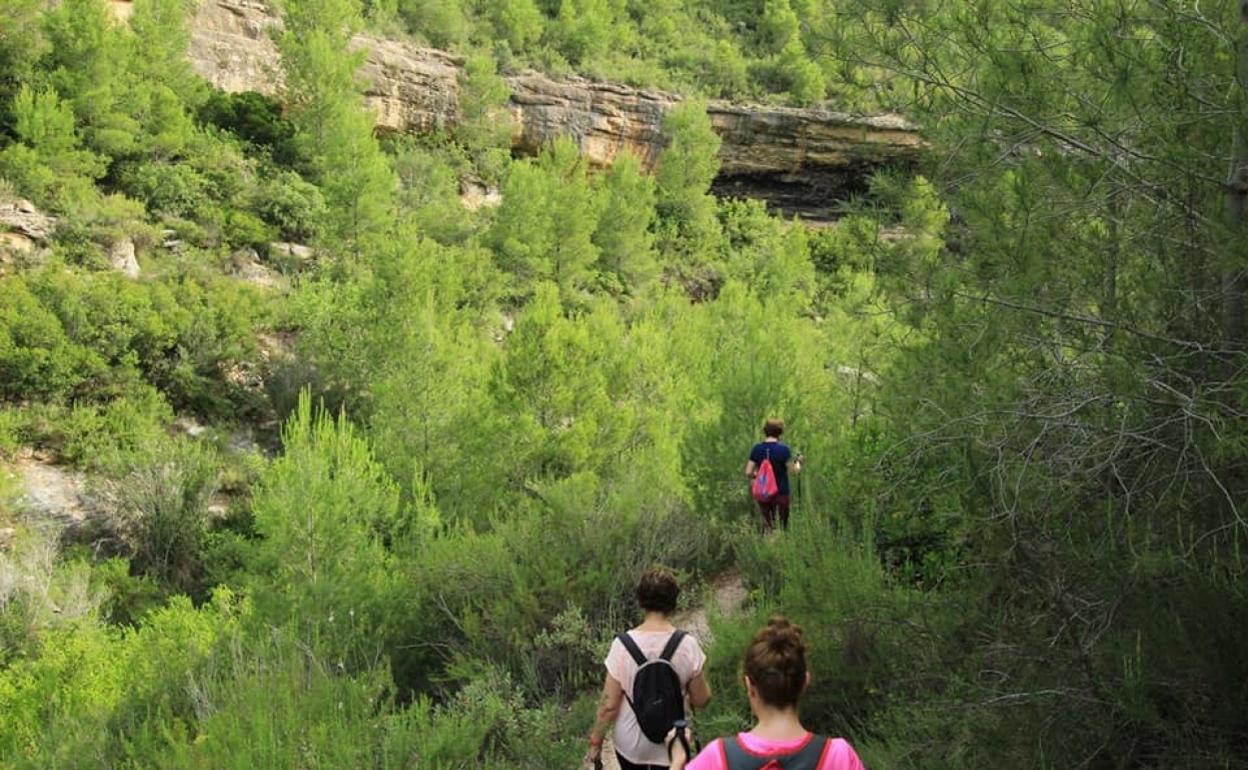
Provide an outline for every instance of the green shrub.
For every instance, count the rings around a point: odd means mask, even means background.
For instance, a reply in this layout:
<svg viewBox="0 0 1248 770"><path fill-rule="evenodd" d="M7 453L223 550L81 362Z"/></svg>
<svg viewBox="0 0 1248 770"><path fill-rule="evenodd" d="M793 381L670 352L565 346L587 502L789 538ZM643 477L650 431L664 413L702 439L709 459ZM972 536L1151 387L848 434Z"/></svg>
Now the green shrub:
<svg viewBox="0 0 1248 770"><path fill-rule="evenodd" d="M92 581L100 587L106 597L101 605L101 617L111 624L121 626L138 626L143 618L151 611L159 607L167 598L170 593L148 574L131 575L131 561L120 557L113 557L95 566L92 571Z"/></svg>
<svg viewBox="0 0 1248 770"><path fill-rule="evenodd" d="M911 680L912 695L903 690L906 668L928 669L945 653L943 634L951 631L958 615L939 597L893 586L870 543L823 510L805 508L795 515L789 530L773 538L741 537L736 542L737 561L747 582L759 588L762 594L752 617L713 621L715 641L710 653L713 687L727 696L713 708L726 708L743 720L748 713L743 691L738 682L738 668L746 643L770 613L781 613L805 628L813 680L801 703L804 723L811 729L836 735L863 735L875 718L896 704L903 704L921 689L922 683Z"/></svg>
<svg viewBox="0 0 1248 770"><path fill-rule="evenodd" d="M22 429L25 421L18 409L0 405L0 459L8 457L17 451L22 443Z"/></svg>
<svg viewBox="0 0 1248 770"><path fill-rule="evenodd" d="M125 457L122 472L110 486L112 501L121 522L122 532L132 554L133 566L178 591L196 595L201 587L202 551L207 528L207 505L216 488L220 465L215 453L194 441L184 439L145 447Z"/></svg>
<svg viewBox="0 0 1248 770"><path fill-rule="evenodd" d="M144 163L127 165L120 175L123 189L129 194L145 202L149 211L158 215L191 218L202 218L206 210L213 205L208 180L189 163Z"/></svg>
<svg viewBox="0 0 1248 770"><path fill-rule="evenodd" d="M199 109L198 117L201 122L221 128L232 133L258 148L266 149L280 163L290 163L294 158L294 126L283 117L280 103L271 98L255 92L230 93L213 91Z"/></svg>
<svg viewBox="0 0 1248 770"><path fill-rule="evenodd" d="M463 41L468 36L468 22L460 3L455 0L399 0L399 13L412 31L422 36L435 46L445 48Z"/></svg>
<svg viewBox="0 0 1248 770"><path fill-rule="evenodd" d="M158 443L166 437L166 428L173 420L173 410L161 394L151 386L136 385L117 398L102 404L80 403L68 408L55 406L45 407L38 427L32 431L32 442L55 449L62 461L112 473L122 467L126 456L142 447Z"/></svg>
<svg viewBox="0 0 1248 770"><path fill-rule="evenodd" d="M258 185L252 204L257 214L278 229L283 240L290 241L315 241L324 230L327 210L324 198L318 187L306 181L297 172L282 170L264 176Z"/></svg>
<svg viewBox="0 0 1248 770"><path fill-rule="evenodd" d="M30 398L61 398L105 372L105 361L99 352L71 341L60 319L30 290L26 281L20 276L0 277L0 399L11 401Z"/></svg>
<svg viewBox="0 0 1248 770"><path fill-rule="evenodd" d="M149 613L143 626L120 633L88 620L76 623L71 632L47 635L38 657L24 659L0 670L0 754L16 768L67 767L103 769L148 760L136 751L154 755L152 733L159 735L161 744L190 724L205 705L195 683L213 669L217 650L237 639L250 609L228 591L219 591L199 610L186 597L174 597L166 606Z"/></svg>
<svg viewBox="0 0 1248 770"><path fill-rule="evenodd" d="M277 229L250 212L238 210L232 210L226 213L223 234L226 243L234 247L249 247L259 250L265 249L268 243L272 241L277 233Z"/></svg>

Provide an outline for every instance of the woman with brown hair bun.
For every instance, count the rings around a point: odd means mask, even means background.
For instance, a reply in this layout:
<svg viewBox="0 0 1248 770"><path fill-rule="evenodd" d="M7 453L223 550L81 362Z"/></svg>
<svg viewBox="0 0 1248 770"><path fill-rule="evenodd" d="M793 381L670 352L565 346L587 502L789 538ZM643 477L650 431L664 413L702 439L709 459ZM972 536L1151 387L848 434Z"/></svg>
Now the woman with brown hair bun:
<svg viewBox="0 0 1248 770"><path fill-rule="evenodd" d="M805 657L806 650L801 628L778 616L756 634L745 655L743 677L751 709L758 722L750 731L713 741L690 762L680 740L668 740L672 758L671 770L847 770L864 770L862 763L849 743L843 739L817 736L806 730L798 718L797 703L811 680Z"/></svg>

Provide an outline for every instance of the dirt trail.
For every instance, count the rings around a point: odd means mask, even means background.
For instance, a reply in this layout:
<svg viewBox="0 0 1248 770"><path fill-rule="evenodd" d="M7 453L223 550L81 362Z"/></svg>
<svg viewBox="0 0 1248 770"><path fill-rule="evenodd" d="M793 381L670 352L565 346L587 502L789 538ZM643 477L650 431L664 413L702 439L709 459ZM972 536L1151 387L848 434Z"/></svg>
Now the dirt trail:
<svg viewBox="0 0 1248 770"><path fill-rule="evenodd" d="M733 616L740 610L748 596L748 592L739 574L734 571L730 571L721 574L712 580L710 586L711 598L720 615ZM697 638L704 648L712 641L705 602L685 611L676 613L672 618L672 623L677 627L688 631ZM602 766L604 770L620 770L609 730L604 742L602 758ZM592 770L590 763L582 763L582 770Z"/></svg>
<svg viewBox="0 0 1248 770"><path fill-rule="evenodd" d="M739 574L734 571L729 571L721 574L712 580L710 585L712 600L720 615L734 615L739 611L749 594ZM712 640L705 603L685 611L676 613L672 619L672 623L679 628L685 629L695 636L704 647Z"/></svg>

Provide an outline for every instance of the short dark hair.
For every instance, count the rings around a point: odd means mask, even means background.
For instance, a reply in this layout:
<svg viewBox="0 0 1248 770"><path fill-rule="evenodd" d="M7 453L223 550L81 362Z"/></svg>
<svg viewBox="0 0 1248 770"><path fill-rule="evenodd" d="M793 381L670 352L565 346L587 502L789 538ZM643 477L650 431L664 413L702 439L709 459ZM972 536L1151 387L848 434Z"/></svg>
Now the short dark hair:
<svg viewBox="0 0 1248 770"><path fill-rule="evenodd" d="M643 610L661 612L665 614L670 614L675 611L680 589L674 574L667 568L660 566L655 566L645 571L640 577L636 591L636 596L639 604Z"/></svg>
<svg viewBox="0 0 1248 770"><path fill-rule="evenodd" d="M782 616L772 616L765 627L758 632L745 654L744 665L746 673L764 703L777 708L795 706L805 687L807 671L805 655L806 649L801 628Z"/></svg>
<svg viewBox="0 0 1248 770"><path fill-rule="evenodd" d="M778 438L783 434L785 426L783 420L777 419L769 419L764 423L763 430L764 436Z"/></svg>

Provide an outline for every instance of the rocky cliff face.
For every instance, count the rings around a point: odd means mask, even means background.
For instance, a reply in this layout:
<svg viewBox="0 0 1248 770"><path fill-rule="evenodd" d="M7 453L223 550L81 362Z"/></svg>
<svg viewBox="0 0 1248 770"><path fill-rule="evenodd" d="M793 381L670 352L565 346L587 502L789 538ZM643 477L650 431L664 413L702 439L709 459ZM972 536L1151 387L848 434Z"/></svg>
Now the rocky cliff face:
<svg viewBox="0 0 1248 770"><path fill-rule="evenodd" d="M911 163L924 145L915 127L898 116L857 117L830 111L711 102L708 109L712 124L722 139L720 175L714 188L722 194L761 198L780 211L818 222L834 215L836 204L863 187L867 173L884 163ZM513 145L516 152L533 153L554 136L572 137L594 164L605 167L622 152L634 152L652 167L663 147L662 118L680 99L679 95L575 78L557 81L534 72L507 76L512 91ZM369 50L363 70L367 100L376 111L380 129L425 131L455 124L458 106L458 74L462 61L453 55L403 42L360 35L354 43ZM281 20L260 0L201 0L191 33L190 54L195 70L219 88L229 91L251 90L276 96L281 86L279 55L269 33ZM125 13L126 0L113 0L121 16Z"/></svg>

